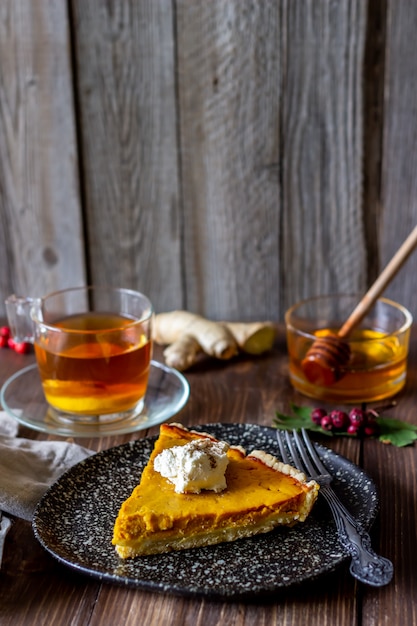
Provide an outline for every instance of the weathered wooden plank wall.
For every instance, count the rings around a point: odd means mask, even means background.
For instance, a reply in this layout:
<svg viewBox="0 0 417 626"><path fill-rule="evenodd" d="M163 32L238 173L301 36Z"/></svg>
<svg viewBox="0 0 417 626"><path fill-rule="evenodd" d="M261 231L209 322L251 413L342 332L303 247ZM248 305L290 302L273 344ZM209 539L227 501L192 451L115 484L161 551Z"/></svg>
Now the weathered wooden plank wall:
<svg viewBox="0 0 417 626"><path fill-rule="evenodd" d="M2 299L12 292L39 295L56 288L88 282L122 285L146 291L159 311L182 307L216 318L282 318L286 308L301 297L338 291L364 291L417 221L414 166L417 152L417 122L414 115L417 92L415 84L417 5L391 0L170 0L54 0L2 0L0 14L0 315L4 311ZM387 293L406 304L417 317L416 254Z"/></svg>

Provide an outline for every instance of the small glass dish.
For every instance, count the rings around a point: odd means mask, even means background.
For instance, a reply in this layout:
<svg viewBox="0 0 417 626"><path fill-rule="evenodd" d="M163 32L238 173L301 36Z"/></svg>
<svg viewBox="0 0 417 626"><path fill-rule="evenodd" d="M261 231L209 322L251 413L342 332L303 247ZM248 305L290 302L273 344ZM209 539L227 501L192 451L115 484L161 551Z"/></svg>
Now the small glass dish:
<svg viewBox="0 0 417 626"><path fill-rule="evenodd" d="M410 329L412 322L412 317L409 311L401 305L385 298L378 299L359 325L344 341L349 345L350 357L348 363L342 368L339 380L329 385L313 384L306 376L302 364L308 351L316 340L329 334L336 334L361 299L358 295L330 295L316 297L299 302L288 310L285 316L287 343L289 358L289 374L291 383L295 389L307 396L325 401L337 401L345 403L375 402L396 395L404 387L406 379Z"/></svg>

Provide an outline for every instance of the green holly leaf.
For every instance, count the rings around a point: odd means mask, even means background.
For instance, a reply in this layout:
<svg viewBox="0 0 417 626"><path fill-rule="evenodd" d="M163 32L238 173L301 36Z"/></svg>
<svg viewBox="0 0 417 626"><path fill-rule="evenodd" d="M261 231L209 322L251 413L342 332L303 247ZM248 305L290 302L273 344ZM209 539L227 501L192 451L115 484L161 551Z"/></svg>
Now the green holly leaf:
<svg viewBox="0 0 417 626"><path fill-rule="evenodd" d="M398 447L402 447L413 444L413 443L417 438L417 426L395 419L386 417L377 417L376 420L379 426L380 430L378 437L379 440L384 443L390 443Z"/></svg>
<svg viewBox="0 0 417 626"><path fill-rule="evenodd" d="M293 404L291 406L294 415L286 415L277 411L275 420L274 418L274 423L277 428L284 430L299 430L303 428L312 431L332 436L332 433L323 429L311 421L311 407L300 407Z"/></svg>

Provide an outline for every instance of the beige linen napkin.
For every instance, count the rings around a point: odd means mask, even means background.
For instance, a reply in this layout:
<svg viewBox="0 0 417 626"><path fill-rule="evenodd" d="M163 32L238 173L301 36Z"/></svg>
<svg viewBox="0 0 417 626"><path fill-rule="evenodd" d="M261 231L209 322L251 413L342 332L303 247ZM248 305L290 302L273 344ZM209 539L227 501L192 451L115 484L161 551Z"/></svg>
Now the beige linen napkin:
<svg viewBox="0 0 417 626"><path fill-rule="evenodd" d="M10 526L10 521L3 515L5 513L28 520L32 519L35 508L39 500L47 490L67 469L91 455L92 451L76 444L60 441L34 441L18 437L18 423L4 412L0 412L0 513L0 538L0 565L4 539Z"/></svg>

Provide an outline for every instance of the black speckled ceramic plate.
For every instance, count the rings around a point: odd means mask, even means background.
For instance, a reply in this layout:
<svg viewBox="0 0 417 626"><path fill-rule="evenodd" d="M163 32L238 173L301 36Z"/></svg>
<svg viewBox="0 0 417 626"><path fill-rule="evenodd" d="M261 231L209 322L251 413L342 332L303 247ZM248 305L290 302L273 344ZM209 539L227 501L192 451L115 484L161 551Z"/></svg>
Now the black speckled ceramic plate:
<svg viewBox="0 0 417 626"><path fill-rule="evenodd" d="M103 581L146 590L212 598L251 598L312 579L333 570L349 558L338 542L334 524L326 505L320 497L306 522L290 528L281 528L264 535L209 547L125 560L118 558L111 543L114 522L121 504L129 495L139 481L142 469L147 463L155 438L146 438L98 453L70 469L49 490L40 502L35 513L33 524L35 535L46 550L61 562L79 572ZM375 485L362 470L343 457L322 446L317 447L326 465L335 477L334 487L352 513L368 528L377 515L378 501ZM196 430L203 430L231 443L243 445L247 450L263 449L279 457L274 429L249 424L211 424L195 426Z"/></svg>

